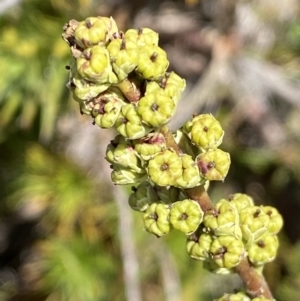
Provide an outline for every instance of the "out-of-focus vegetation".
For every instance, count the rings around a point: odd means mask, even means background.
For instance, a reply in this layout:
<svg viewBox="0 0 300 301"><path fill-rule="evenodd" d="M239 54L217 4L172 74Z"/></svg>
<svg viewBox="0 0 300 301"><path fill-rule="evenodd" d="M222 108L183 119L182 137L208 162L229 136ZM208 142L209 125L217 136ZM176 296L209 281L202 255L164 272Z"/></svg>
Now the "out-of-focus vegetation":
<svg viewBox="0 0 300 301"><path fill-rule="evenodd" d="M103 160L105 148L114 133L104 133L79 114L77 104L72 100L66 87L69 50L61 38L62 26L72 18L80 20L93 15L112 15L120 28L135 27L150 27L160 33L160 43L167 52L171 63L170 68L186 78L188 87L172 127L177 128L195 112L211 112L217 116L226 130L224 143L232 158L231 169L225 183L211 186L210 192L214 201L233 192L245 192L251 195L258 204L271 204L279 209L285 220L285 227L281 234L281 246L277 260L266 267L266 276L277 301L300 300L300 252L300 133L299 129L300 111L300 5L298 0L228 1L221 0L143 1L107 0L50 1L24 0L4 10L4 4L0 3L0 144L0 300L19 301L75 301L126 300L128 286L126 261L140 268L135 288L141 291L142 300L197 300L208 301L240 286L238 277L212 275L202 269L201 264L188 258L185 253L184 238L174 232L166 238L157 239L144 232L141 220L131 211L134 227L121 230L119 221L123 219L122 203L126 205L126 195L117 194L110 182L108 163ZM134 238L135 248L128 250L127 235Z"/></svg>

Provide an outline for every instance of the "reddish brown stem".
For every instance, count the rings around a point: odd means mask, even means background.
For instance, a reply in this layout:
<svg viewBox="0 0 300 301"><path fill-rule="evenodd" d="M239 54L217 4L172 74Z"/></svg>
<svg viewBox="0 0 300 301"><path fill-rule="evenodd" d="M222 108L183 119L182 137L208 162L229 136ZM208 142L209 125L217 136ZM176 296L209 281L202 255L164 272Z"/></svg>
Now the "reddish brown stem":
<svg viewBox="0 0 300 301"><path fill-rule="evenodd" d="M271 300L273 299L273 297L271 292L265 280L263 275L261 275L253 268L248 260L246 256L235 269L237 273L240 277L242 280L248 294L252 297L263 296Z"/></svg>
<svg viewBox="0 0 300 301"><path fill-rule="evenodd" d="M122 82L118 84L118 87L123 94L130 102L135 103L139 101L141 97L141 93L140 89L136 84L134 81L131 81L127 78L125 78Z"/></svg>
<svg viewBox="0 0 300 301"><path fill-rule="evenodd" d="M206 212L212 209L213 207L213 205L210 198L205 190L203 186L199 186L185 190L190 198L198 202L198 203L203 211Z"/></svg>

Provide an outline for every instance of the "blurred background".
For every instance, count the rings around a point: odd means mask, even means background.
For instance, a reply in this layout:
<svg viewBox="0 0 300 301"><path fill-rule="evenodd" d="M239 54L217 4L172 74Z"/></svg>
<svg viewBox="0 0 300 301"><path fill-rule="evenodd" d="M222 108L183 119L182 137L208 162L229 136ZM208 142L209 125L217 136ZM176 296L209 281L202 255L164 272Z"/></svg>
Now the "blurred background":
<svg viewBox="0 0 300 301"><path fill-rule="evenodd" d="M296 0L182 0L178 1L146 0L55 0L49 1L27 0L0 0L0 301L99 301L103 300L158 301L212 300L226 292L231 293L241 285L236 275L225 276L214 275L204 270L201 263L188 258L185 249L185 236L175 231L160 240L145 232L140 214L130 210L126 200L131 188L113 186L110 180L109 164L104 161L105 148L114 135L114 131L104 131L92 125L90 118L81 115L66 86L68 75L65 67L71 58L68 47L61 38L62 26L71 19L83 20L89 16L113 16L121 30L147 26L160 33L160 44L168 53L170 68L187 80L187 87L179 106L178 113L170 125L175 130L195 113L211 112L218 118L226 132L222 148L231 153L232 165L225 182L211 185L209 192L214 202L232 193L241 192L250 194L257 204L268 204L277 207L285 219L284 228L280 234L281 245L277 259L272 263L266 265L265 274L277 301L300 300L300 42L300 2Z"/></svg>

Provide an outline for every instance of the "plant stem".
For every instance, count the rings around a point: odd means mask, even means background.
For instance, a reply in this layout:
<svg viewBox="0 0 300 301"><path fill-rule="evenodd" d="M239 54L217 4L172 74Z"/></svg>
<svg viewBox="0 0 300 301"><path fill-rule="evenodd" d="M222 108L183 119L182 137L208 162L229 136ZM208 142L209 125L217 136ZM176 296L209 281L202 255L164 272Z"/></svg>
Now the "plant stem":
<svg viewBox="0 0 300 301"><path fill-rule="evenodd" d="M248 295L252 297L263 296L269 299L273 299L272 294L265 279L263 275L259 274L250 263L246 256L235 268L236 273L239 275L242 280ZM203 185L192 188L184 190L190 198L197 201L203 211L206 212L210 210L214 207L212 202L208 194ZM183 154L179 147L174 138L170 129L165 125L161 130L161 132L165 138L167 146L174 149L178 154Z"/></svg>
<svg viewBox="0 0 300 301"><path fill-rule="evenodd" d="M135 103L139 101L141 97L141 93L142 94L140 89L135 81L132 81L127 78L125 78L122 82L117 85L120 90L123 94L130 102Z"/></svg>

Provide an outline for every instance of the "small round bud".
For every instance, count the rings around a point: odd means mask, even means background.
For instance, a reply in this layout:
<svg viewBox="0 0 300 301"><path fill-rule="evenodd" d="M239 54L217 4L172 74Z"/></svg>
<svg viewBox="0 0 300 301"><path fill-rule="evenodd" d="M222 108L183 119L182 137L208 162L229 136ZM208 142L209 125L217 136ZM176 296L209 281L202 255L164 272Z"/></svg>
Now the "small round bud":
<svg viewBox="0 0 300 301"><path fill-rule="evenodd" d="M138 103L138 113L141 115L144 122L154 127L158 127L163 125L169 122L175 112L175 106L174 102L171 98L167 96L162 93L156 92L158 93L149 93L140 99Z"/></svg>
<svg viewBox="0 0 300 301"><path fill-rule="evenodd" d="M268 227L268 232L271 234L277 234L281 229L283 225L283 219L276 208L269 206L261 206L261 209L270 217L270 221Z"/></svg>
<svg viewBox="0 0 300 301"><path fill-rule="evenodd" d="M269 299L263 296L258 296L260 297L255 297L255 298L251 300L253 301L277 301L274 299Z"/></svg>
<svg viewBox="0 0 300 301"><path fill-rule="evenodd" d="M81 77L87 80L101 84L106 83L114 84L118 82L117 76L113 73L111 64L110 63L110 59L109 54L106 48L98 45L90 48L85 49L77 60L77 70Z"/></svg>
<svg viewBox="0 0 300 301"><path fill-rule="evenodd" d="M244 257L245 250L242 241L238 239L233 236L220 236L215 238L211 245L210 249L210 253L212 258L220 267L224 267L228 269L232 268L239 264Z"/></svg>
<svg viewBox="0 0 300 301"><path fill-rule="evenodd" d="M115 126L118 132L124 137L130 139L137 139L141 138L145 136L149 133L150 129L150 128L142 123L142 120L140 116L137 112L135 106L132 104L127 104L122 107L118 118L116 121Z"/></svg>
<svg viewBox="0 0 300 301"><path fill-rule="evenodd" d="M203 233L200 235L197 233L198 231L194 233L188 238L186 248L187 248L187 252L189 256L197 260L202 260L200 261L209 260L210 258L210 248L213 241L213 236L207 233Z"/></svg>
<svg viewBox="0 0 300 301"><path fill-rule="evenodd" d="M229 196L228 200L230 201L231 205L233 205L239 212L243 209L249 206L254 206L254 202L252 198L246 194L238 193Z"/></svg>
<svg viewBox="0 0 300 301"><path fill-rule="evenodd" d="M179 230L183 232L188 235L196 231L198 227L202 221L203 217L203 212L198 203L190 199L184 199L186 200L175 202L172 206L170 212L170 222L174 228Z"/></svg>
<svg viewBox="0 0 300 301"><path fill-rule="evenodd" d="M161 48L158 46L153 45L149 45L149 46L141 48L140 51L139 61L137 67L137 71L144 79L153 80L163 76L168 67L169 63L166 52Z"/></svg>
<svg viewBox="0 0 300 301"><path fill-rule="evenodd" d="M147 177L146 173L137 172L130 168L125 168L120 166L116 164L113 164L112 167L111 179L115 184L122 185L132 184L139 183L147 179Z"/></svg>
<svg viewBox="0 0 300 301"><path fill-rule="evenodd" d="M181 155L182 165L182 176L176 181L176 185L174 186L185 189L190 188L204 184L205 180L205 178L204 177L200 177L199 169L197 165L190 155L186 154Z"/></svg>
<svg viewBox="0 0 300 301"><path fill-rule="evenodd" d="M232 206L230 202L222 198L215 206L214 208L206 212L204 216L203 223L205 227L215 235L219 236L226 235L232 235L240 240L242 237L242 233L239 224L239 217L237 209L233 206Z"/></svg>
<svg viewBox="0 0 300 301"><path fill-rule="evenodd" d="M266 233L253 243L247 248L248 253L248 257L252 264L256 266L260 266L265 264L266 263L273 261L276 256L279 244L277 236Z"/></svg>
<svg viewBox="0 0 300 301"><path fill-rule="evenodd" d="M159 203L152 203L147 209L143 216L143 217L145 228L148 232L152 233L159 237L164 235L170 232L171 228L171 225L169 221L169 215L170 211L169 206Z"/></svg>
<svg viewBox="0 0 300 301"><path fill-rule="evenodd" d="M174 152L170 150L164 150L164 151L156 155L151 159L149 160L148 169L148 174L152 182L159 186L174 186L177 180L181 177L182 173L182 161L180 157Z"/></svg>
<svg viewBox="0 0 300 301"><path fill-rule="evenodd" d="M270 217L258 206L254 206L250 207L247 207L241 210L240 215L240 225L242 232L243 236L243 240L245 241L247 245L250 244L255 241L261 236L268 230L268 226L270 221Z"/></svg>
<svg viewBox="0 0 300 301"><path fill-rule="evenodd" d="M174 72L167 72L163 77L159 79L159 85L163 90L165 95L166 95L172 98L175 103L176 104L177 104L181 97L182 93L184 90L186 86L186 81Z"/></svg>
<svg viewBox="0 0 300 301"><path fill-rule="evenodd" d="M76 66L76 62L74 59L71 65L69 83L68 82L67 86L73 94L73 96L75 100L80 102L85 101L89 101L94 98L102 92L106 90L110 87L111 83L107 83L99 84L84 80L79 74L77 71Z"/></svg>
<svg viewBox="0 0 300 301"><path fill-rule="evenodd" d="M130 40L126 40L125 38L118 38L120 39L115 39L111 41L107 47L107 49L109 52L113 68L118 77L120 81L124 80L128 75L131 72L136 68L139 60L139 50L138 45L134 42Z"/></svg>
<svg viewBox="0 0 300 301"><path fill-rule="evenodd" d="M184 129L191 139L191 141L203 151L211 149L215 149L222 143L223 135L224 137L224 132L219 122L210 114L202 114L193 118L192 121L189 121L185 124Z"/></svg>
<svg viewBox="0 0 300 301"><path fill-rule="evenodd" d="M251 301L251 300L245 293L241 292L239 292L235 294L225 294L220 298L213 300L214 301ZM253 298L252 300L253 301Z"/></svg>
<svg viewBox="0 0 300 301"><path fill-rule="evenodd" d="M134 140L134 146L135 150L139 155L142 159L147 161L152 158L157 154L165 149L166 149L166 143L163 134L162 134L158 132L154 132L156 133L151 133L144 137L138 140Z"/></svg>
<svg viewBox="0 0 300 301"><path fill-rule="evenodd" d="M129 168L133 170L138 173L144 173L144 168L143 170L142 164L140 160L137 156L130 142L126 141L125 138L120 135L118 135L108 146L106 150L106 160L112 164L116 164L125 168Z"/></svg>
<svg viewBox="0 0 300 301"><path fill-rule="evenodd" d="M199 169L202 174L207 180L214 181L223 181L225 178L229 170L230 164L230 154L219 149L214 149L216 150L210 150L197 156L196 161L198 165Z"/></svg>
<svg viewBox="0 0 300 301"><path fill-rule="evenodd" d="M158 39L159 41L158 33L148 28L141 28L139 29L130 29L125 32L125 38L134 42L140 47L142 47L150 45L158 45Z"/></svg>
<svg viewBox="0 0 300 301"><path fill-rule="evenodd" d="M75 37L76 44L83 48L87 48L96 45L104 45L107 43L114 33L118 32L117 25L112 17L109 18L105 17L89 17L84 21L80 22L75 30L74 38Z"/></svg>
<svg viewBox="0 0 300 301"><path fill-rule="evenodd" d="M92 100L92 102L94 105L93 109L92 114L95 118L95 122L99 127L104 128L110 128L115 125L115 123L120 113L122 107L125 103L124 98L118 89L112 87L102 93Z"/></svg>

